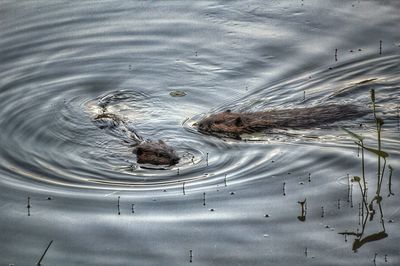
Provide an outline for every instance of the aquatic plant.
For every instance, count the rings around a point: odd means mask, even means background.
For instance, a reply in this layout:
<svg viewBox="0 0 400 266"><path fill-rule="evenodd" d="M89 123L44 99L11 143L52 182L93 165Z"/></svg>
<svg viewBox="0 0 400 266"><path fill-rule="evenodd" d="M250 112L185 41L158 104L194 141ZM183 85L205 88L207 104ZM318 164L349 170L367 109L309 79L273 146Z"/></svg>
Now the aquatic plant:
<svg viewBox="0 0 400 266"><path fill-rule="evenodd" d="M377 138L377 149L365 146L364 137L361 136L345 128L341 128L354 139L356 144L361 151L361 176L354 176L351 181L357 183L360 189L362 201L361 212L362 224L362 228L361 232L346 232L348 231L338 233L344 235L353 235L357 237L353 243L353 251L355 251L367 242L376 241L384 238L388 236L386 232L383 216L384 217L381 203L383 199L381 195L382 185L385 173L387 163L388 153L382 150L381 134L384 121L382 118L377 116L375 90L371 89L370 94L372 109L375 123ZM368 203L367 192L368 191L365 170L365 158L364 153L365 151L369 152L377 156L377 176L375 196ZM363 236L368 219L372 221L376 212L374 206L378 205L380 216L380 220L382 227L382 231L367 236L363 238ZM389 196L394 194L391 189L391 181L393 169L389 164L389 175L388 182Z"/></svg>

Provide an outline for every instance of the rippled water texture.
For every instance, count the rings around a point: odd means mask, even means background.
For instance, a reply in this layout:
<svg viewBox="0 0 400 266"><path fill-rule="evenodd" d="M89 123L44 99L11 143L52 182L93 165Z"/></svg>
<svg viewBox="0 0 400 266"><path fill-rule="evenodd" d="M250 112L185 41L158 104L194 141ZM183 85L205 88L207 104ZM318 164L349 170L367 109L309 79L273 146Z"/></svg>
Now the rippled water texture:
<svg viewBox="0 0 400 266"><path fill-rule="evenodd" d="M72 1L0 1L0 227L1 264L30 265L37 263L49 242L54 240L42 261L43 265L252 265L400 265L399 153L400 57L400 5L398 1ZM354 253L352 249L355 236L344 237L340 232L362 230L359 212L362 197L356 183L348 183L347 175L362 175L356 144L337 126L345 126L366 137L366 144L374 147L376 136L372 112L351 121L343 121L306 130L289 129L243 136L243 141L223 139L197 133L196 123L207 115L229 109L246 112L350 103L364 110L370 110L369 89L375 89L379 114L385 121L382 134L382 148L389 153L388 163L393 167L392 188L395 195L388 196L387 176L383 182L382 207L386 238L366 242ZM137 164L132 139L128 136L131 130L150 140L162 140L175 149L181 159L178 165L160 168ZM93 119L105 109L124 120L124 128L100 129ZM374 196L376 161L375 155L367 152L365 157L370 199ZM365 226L365 236L381 232L382 223L378 216ZM300 203L306 198L306 214L302 219ZM184 97L174 97L173 91L186 92Z"/></svg>

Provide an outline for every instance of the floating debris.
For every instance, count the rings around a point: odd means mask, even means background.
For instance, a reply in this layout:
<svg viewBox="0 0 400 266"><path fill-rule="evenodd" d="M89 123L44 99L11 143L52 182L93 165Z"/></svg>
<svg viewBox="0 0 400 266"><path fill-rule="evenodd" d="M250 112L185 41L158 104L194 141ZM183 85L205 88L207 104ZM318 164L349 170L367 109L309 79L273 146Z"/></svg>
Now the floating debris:
<svg viewBox="0 0 400 266"><path fill-rule="evenodd" d="M27 209L28 211L28 216L30 216L30 207L31 209L30 201L30 197L28 197Z"/></svg>
<svg viewBox="0 0 400 266"><path fill-rule="evenodd" d="M170 92L170 96L175 97L183 97L187 95L184 91L176 90Z"/></svg>
<svg viewBox="0 0 400 266"><path fill-rule="evenodd" d="M224 186L227 187L227 174L225 174L224 179Z"/></svg>
<svg viewBox="0 0 400 266"><path fill-rule="evenodd" d="M301 205L301 215L297 217L299 221L304 222L306 219L306 199L303 201L297 201L299 202L297 203Z"/></svg>
<svg viewBox="0 0 400 266"><path fill-rule="evenodd" d="M286 196L285 188L286 184L287 183L283 182L283 196Z"/></svg>
<svg viewBox="0 0 400 266"><path fill-rule="evenodd" d="M41 262L46 254L48 250L53 242L53 240L51 240L44 252L40 258L36 265L40 266L41 264Z"/></svg>
<svg viewBox="0 0 400 266"><path fill-rule="evenodd" d="M120 212L120 196L118 196L118 201L117 203L118 215L122 214Z"/></svg>

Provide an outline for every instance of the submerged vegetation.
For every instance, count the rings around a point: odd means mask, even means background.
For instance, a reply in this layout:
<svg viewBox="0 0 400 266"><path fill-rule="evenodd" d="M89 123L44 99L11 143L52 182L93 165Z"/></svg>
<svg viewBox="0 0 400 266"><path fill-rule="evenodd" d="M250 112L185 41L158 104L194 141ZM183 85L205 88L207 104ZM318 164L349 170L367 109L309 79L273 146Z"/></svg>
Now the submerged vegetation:
<svg viewBox="0 0 400 266"><path fill-rule="evenodd" d="M388 187L388 196L393 195L391 183L393 169L389 164L387 167L387 159L390 155L388 153L382 150L382 137L381 139L382 127L384 124L384 120L377 115L377 107L375 94L375 90L371 89L370 93L372 109L374 118L377 137L376 139L377 143L377 148L366 147L364 137L345 128L341 128L350 135L355 141L355 143L361 151L361 176L354 176L351 181L358 184L361 195L361 206L360 213L362 224L361 233L357 228L357 232L344 232L338 233L344 235L351 235L356 237L353 243L352 249L356 252L360 247L366 243L379 240L387 237L389 235L386 232L382 203L383 199L381 195L382 191L382 185L385 175L386 168L389 168ZM365 170L366 166L365 159L365 151L369 152L375 155L377 159L376 183L375 194L372 199L368 202L368 192L369 188ZM367 222L372 222L378 208L380 216L380 222L382 230L378 232L364 236Z"/></svg>

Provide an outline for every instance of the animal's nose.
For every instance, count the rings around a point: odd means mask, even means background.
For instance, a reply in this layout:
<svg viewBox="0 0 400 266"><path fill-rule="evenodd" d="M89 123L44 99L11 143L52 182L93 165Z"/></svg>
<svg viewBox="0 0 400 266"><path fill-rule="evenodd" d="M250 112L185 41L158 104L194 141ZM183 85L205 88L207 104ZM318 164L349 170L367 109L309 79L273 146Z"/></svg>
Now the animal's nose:
<svg viewBox="0 0 400 266"><path fill-rule="evenodd" d="M173 158L172 158L171 162L172 164L176 164L179 163L179 157L175 157Z"/></svg>

